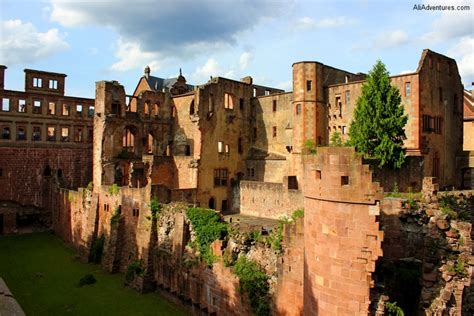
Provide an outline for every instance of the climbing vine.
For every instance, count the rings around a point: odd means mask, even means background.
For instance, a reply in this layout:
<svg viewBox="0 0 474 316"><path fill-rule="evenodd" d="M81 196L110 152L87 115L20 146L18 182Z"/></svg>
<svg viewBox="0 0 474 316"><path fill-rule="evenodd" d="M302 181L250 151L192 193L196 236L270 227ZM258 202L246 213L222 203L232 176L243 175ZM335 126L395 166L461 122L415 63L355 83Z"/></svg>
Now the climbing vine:
<svg viewBox="0 0 474 316"><path fill-rule="evenodd" d="M258 264L244 256L241 256L236 262L234 268L234 273L238 276L240 283L240 291L247 294L250 301L250 305L256 316L265 316L270 314L270 309L269 282L268 284L269 277L263 272Z"/></svg>
<svg viewBox="0 0 474 316"><path fill-rule="evenodd" d="M227 224L221 221L220 217L215 211L201 208L189 208L186 213L192 225L193 229L196 234L196 243L194 246L198 248L202 258L210 265L214 262L214 257L210 248L212 242L223 237L227 234Z"/></svg>

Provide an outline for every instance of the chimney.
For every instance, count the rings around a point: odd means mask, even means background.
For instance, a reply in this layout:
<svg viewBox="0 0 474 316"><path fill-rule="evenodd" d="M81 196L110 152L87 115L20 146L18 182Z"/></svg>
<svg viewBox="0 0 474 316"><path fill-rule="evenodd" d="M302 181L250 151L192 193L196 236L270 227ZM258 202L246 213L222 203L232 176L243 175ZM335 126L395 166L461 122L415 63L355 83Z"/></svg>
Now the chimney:
<svg viewBox="0 0 474 316"><path fill-rule="evenodd" d="M146 79L149 79L150 73L151 71L149 66L147 65L144 70L144 72Z"/></svg>
<svg viewBox="0 0 474 316"><path fill-rule="evenodd" d="M4 90L4 83L5 73L5 69L7 69L7 67L3 65L0 65L0 90Z"/></svg>

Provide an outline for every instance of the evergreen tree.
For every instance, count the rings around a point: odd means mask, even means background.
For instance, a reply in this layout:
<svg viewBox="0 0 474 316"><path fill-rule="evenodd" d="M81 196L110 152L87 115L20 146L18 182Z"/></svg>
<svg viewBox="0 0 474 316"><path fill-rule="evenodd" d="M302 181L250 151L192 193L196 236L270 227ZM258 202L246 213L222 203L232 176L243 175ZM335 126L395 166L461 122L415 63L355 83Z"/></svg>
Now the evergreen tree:
<svg viewBox="0 0 474 316"><path fill-rule="evenodd" d="M386 165L399 170L405 160L405 150L402 148L404 139L406 139L404 128L407 122L408 118L404 113L404 109L401 103L401 98L399 90L390 83L389 73L382 62L379 59L369 73L366 83L362 85L362 93L357 102L353 120L351 124L349 133L351 145L355 146L357 151L367 157L375 158L379 160L379 167Z"/></svg>

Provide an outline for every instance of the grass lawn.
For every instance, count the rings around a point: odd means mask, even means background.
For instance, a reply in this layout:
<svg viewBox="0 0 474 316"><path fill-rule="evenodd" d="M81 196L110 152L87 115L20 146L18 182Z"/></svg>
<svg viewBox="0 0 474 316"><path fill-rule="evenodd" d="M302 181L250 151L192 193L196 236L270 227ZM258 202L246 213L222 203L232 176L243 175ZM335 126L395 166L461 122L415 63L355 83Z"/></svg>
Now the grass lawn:
<svg viewBox="0 0 474 316"><path fill-rule="evenodd" d="M168 302L155 293L141 294L122 285L124 276L120 274L112 275L102 271L98 265L84 264L74 260L74 250L66 245L57 237L49 233L36 233L27 235L9 236L0 236L0 274L27 315L184 315L188 314L181 308ZM97 280L95 284L78 287L77 282L86 274L93 274Z"/></svg>

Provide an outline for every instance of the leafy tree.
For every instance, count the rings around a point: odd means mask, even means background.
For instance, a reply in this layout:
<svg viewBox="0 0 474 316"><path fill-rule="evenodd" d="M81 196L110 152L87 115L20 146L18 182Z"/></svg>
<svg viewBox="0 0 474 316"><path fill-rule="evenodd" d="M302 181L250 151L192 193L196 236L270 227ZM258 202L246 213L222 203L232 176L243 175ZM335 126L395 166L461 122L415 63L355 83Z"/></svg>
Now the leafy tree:
<svg viewBox="0 0 474 316"><path fill-rule="evenodd" d="M400 169L405 160L405 151L402 147L404 138L406 139L404 128L407 122L408 118L404 113L404 109L401 103L401 98L399 90L390 83L389 73L382 62L379 59L369 73L366 83L362 85L362 93L357 102L353 120L351 124L349 135L351 145L355 146L357 151L361 153L366 157L371 157L379 160L379 167L388 165L395 169Z"/></svg>

